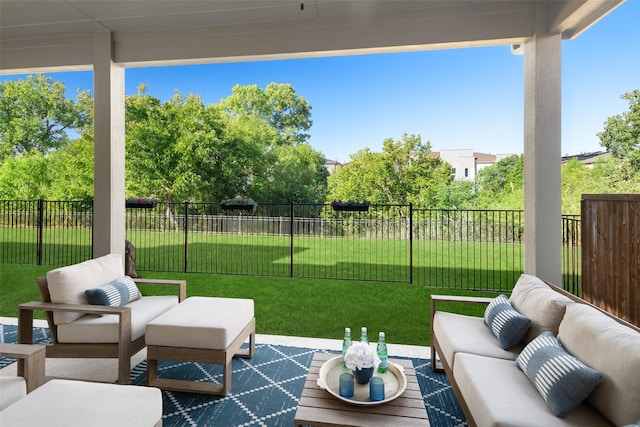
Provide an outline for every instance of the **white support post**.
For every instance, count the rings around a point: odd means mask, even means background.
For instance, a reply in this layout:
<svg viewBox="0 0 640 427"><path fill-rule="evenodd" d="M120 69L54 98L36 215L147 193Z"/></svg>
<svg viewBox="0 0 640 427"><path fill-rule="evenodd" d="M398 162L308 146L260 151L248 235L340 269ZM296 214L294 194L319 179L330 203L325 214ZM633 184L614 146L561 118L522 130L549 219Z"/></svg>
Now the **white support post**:
<svg viewBox="0 0 640 427"><path fill-rule="evenodd" d="M539 7L535 36L525 44L524 75L525 79L524 134L524 198L525 242L525 273L534 275L558 285L562 285L562 264L561 251L562 247L561 210L561 34L547 34L542 12L545 8Z"/></svg>
<svg viewBox="0 0 640 427"><path fill-rule="evenodd" d="M125 246L125 108L124 68L113 61L113 51L112 34L107 31L94 33L94 205L93 214L94 226L94 257L112 253L121 253L124 260Z"/></svg>

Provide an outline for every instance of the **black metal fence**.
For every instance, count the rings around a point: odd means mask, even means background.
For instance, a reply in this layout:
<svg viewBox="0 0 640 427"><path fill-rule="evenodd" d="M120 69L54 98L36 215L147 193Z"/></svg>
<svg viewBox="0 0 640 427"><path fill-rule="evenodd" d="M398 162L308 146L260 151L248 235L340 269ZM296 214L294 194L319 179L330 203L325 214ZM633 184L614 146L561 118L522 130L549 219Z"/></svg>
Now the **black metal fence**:
<svg viewBox="0 0 640 427"><path fill-rule="evenodd" d="M499 291L509 291L523 270L523 212L518 210L441 210L417 208L410 205L372 205L365 211L334 211L330 205L302 204L259 204L254 210L222 209L218 203L160 203L150 208L126 208L126 237L136 248L136 268L140 271L157 271L337 279L412 283L434 287ZM0 201L0 260L1 264L65 265L92 258L92 202L30 201ZM579 219L565 216L563 220L564 248L563 260L565 285L579 286Z"/></svg>
<svg viewBox="0 0 640 427"><path fill-rule="evenodd" d="M562 220L563 252L563 288L575 295L581 295L581 270L582 266L581 261L581 222L580 215L563 215Z"/></svg>

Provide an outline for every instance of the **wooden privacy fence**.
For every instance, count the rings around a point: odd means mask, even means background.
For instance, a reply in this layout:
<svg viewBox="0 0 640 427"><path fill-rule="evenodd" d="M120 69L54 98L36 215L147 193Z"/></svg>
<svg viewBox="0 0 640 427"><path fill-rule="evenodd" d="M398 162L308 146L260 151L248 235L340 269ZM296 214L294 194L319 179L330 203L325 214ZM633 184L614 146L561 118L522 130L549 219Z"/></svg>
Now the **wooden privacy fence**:
<svg viewBox="0 0 640 427"><path fill-rule="evenodd" d="M523 270L523 212L518 210L444 210L417 208L411 205L373 205L364 211L334 211L330 205L314 204L259 204L253 211L222 209L218 203L160 203L147 209L126 208L126 238L136 246L136 268L140 271L156 271L338 279L414 283L435 287L499 291L509 291ZM90 259L92 252L92 202L54 202L41 201L0 201L0 262L4 264L63 265ZM565 238L565 254L579 247L579 235L575 231L576 219L572 219L574 226ZM566 262L565 281L579 283L579 264Z"/></svg>
<svg viewBox="0 0 640 427"><path fill-rule="evenodd" d="M583 195L581 205L583 246L582 247L582 298L631 323L640 326L640 194L621 194L619 195Z"/></svg>

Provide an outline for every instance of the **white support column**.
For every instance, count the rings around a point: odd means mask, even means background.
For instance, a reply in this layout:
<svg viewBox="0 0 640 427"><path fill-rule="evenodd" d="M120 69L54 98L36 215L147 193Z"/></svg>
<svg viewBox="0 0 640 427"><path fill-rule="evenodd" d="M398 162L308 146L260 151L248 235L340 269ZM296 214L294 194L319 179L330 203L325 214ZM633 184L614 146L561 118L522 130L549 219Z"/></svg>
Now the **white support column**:
<svg viewBox="0 0 640 427"><path fill-rule="evenodd" d="M125 107L124 68L113 61L112 34L106 31L94 33L94 208L93 212L94 228L94 257L112 253L121 253L124 260L125 244Z"/></svg>
<svg viewBox="0 0 640 427"><path fill-rule="evenodd" d="M524 72L525 82L524 131L524 183L525 259L525 273L534 275L558 285L562 285L562 273L561 250L562 246L561 211L561 34L546 34L544 20L539 12L536 35L525 44L525 63Z"/></svg>

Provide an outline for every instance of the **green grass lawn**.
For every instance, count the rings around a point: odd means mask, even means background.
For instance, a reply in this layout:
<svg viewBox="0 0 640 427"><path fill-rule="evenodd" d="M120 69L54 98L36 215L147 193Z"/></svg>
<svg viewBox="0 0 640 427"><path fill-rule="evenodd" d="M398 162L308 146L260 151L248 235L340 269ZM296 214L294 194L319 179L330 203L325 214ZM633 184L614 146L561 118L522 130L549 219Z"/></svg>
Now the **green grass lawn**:
<svg viewBox="0 0 640 427"><path fill-rule="evenodd" d="M250 298L255 301L255 313L258 333L293 336L341 339L346 326L357 332L361 326L367 326L372 336L383 330L389 343L430 345L430 294L496 295L477 292L437 289L403 283L371 282L336 280L173 273L154 273L139 271L147 278L187 279L187 296L204 296ZM35 278L44 274L53 267L40 266L0 265L0 316L17 317L18 304L39 299ZM458 304L453 310L481 316L485 308L475 305L464 310ZM143 294L151 294L152 288L140 286ZM39 312L39 318L45 318Z"/></svg>

